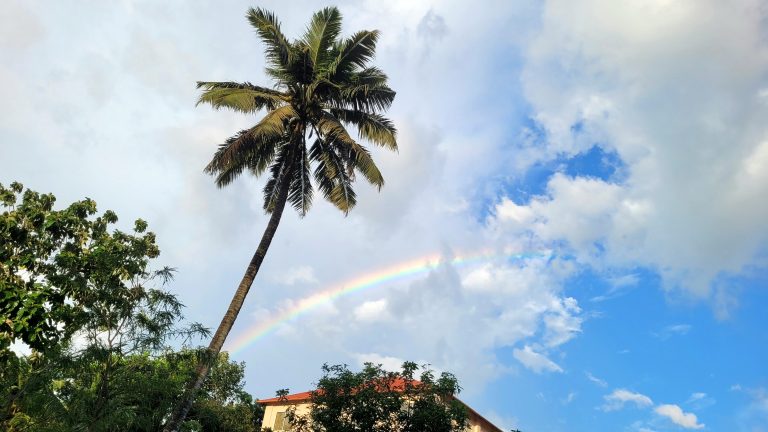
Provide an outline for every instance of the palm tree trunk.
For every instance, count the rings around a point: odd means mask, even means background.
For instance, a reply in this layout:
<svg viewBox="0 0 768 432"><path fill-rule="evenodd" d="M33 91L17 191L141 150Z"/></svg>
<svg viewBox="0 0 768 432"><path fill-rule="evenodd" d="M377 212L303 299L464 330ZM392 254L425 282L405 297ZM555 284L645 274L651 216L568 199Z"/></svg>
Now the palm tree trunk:
<svg viewBox="0 0 768 432"><path fill-rule="evenodd" d="M164 432L177 432L179 427L186 417L193 403L198 391L206 378L212 364L216 360L227 337L244 303L246 297L259 270L261 264L267 252L280 221L287 199L290 182L289 178L284 178L281 182L276 202L267 226L263 234L259 245L252 258L224 316L211 341L204 357L198 362L195 379L188 384L182 398L176 406L171 417L164 427Z"/></svg>

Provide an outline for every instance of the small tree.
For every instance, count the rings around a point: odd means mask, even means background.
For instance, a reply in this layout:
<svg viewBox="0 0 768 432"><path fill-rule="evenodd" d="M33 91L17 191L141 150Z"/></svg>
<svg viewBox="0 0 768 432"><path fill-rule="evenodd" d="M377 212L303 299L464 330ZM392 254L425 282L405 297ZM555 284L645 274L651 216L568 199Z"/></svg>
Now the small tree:
<svg viewBox="0 0 768 432"><path fill-rule="evenodd" d="M405 361L400 372L387 372L379 365L366 363L361 372L351 372L346 365L322 366L323 374L311 396L312 409L308 415L298 415L295 410L289 410L286 415L294 430L298 432L452 432L464 431L468 423L468 416L465 405L455 398L461 389L454 374L443 372L437 378L432 370L423 368L417 380L415 375L419 368L415 363Z"/></svg>

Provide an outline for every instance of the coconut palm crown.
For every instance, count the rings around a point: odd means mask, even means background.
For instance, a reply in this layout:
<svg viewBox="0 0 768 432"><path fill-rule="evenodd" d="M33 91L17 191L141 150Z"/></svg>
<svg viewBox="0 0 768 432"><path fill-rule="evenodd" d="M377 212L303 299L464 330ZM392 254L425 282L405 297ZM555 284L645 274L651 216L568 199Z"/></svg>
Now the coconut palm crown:
<svg viewBox="0 0 768 432"><path fill-rule="evenodd" d="M375 53L379 31L360 31L345 39L340 38L342 16L336 7L329 7L315 13L303 36L291 42L281 33L280 24L272 13L259 8L248 10L247 17L266 47L267 73L275 82L274 88L259 87L250 83L220 82L197 82L203 91L198 103L207 103L218 109L227 108L246 114L266 110L266 114L255 126L237 133L220 146L205 171L216 176L218 187L226 186L247 170L258 177L268 170L269 178L264 188L264 210L271 212L286 199L303 217L312 205L314 184L327 200L346 213L357 203L352 185L356 172L379 189L385 182L368 149L352 137L347 128L354 125L360 138L392 150L397 150L396 130L392 122L381 114L392 104L396 93L387 85L387 77L380 69L368 65ZM282 197L280 191L286 188L286 196Z"/></svg>

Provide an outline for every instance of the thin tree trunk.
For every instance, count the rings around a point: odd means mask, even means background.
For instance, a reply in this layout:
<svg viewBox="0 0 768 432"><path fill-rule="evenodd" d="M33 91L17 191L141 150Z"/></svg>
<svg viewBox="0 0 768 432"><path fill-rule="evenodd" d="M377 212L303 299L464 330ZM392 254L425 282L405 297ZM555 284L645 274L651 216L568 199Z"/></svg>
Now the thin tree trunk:
<svg viewBox="0 0 768 432"><path fill-rule="evenodd" d="M224 316L211 341L204 357L198 362L195 379L188 384L182 398L176 406L171 417L164 427L164 432L177 432L181 424L190 410L198 391L204 382L212 364L217 358L226 339L244 303L246 297L258 272L279 224L287 199L290 180L287 175L282 178L277 199L267 226L263 234L258 247L252 258Z"/></svg>

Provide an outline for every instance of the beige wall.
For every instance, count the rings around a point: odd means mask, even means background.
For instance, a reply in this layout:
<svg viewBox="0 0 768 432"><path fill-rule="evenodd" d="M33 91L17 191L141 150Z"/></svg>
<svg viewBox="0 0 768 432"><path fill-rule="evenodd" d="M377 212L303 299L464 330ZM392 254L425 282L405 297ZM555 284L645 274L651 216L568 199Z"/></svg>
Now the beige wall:
<svg viewBox="0 0 768 432"><path fill-rule="evenodd" d="M487 422L470 412L469 419L469 423L468 432L496 432L499 430L498 428L489 426Z"/></svg>
<svg viewBox="0 0 768 432"><path fill-rule="evenodd" d="M294 406L296 407L296 414L301 415L306 415L310 410L312 406L308 403L301 403L297 404L275 405L266 405L265 410L264 417L262 423L263 428L269 427L268 428L274 429L275 421L278 412L285 412L289 407Z"/></svg>

